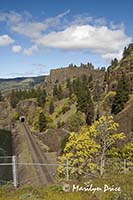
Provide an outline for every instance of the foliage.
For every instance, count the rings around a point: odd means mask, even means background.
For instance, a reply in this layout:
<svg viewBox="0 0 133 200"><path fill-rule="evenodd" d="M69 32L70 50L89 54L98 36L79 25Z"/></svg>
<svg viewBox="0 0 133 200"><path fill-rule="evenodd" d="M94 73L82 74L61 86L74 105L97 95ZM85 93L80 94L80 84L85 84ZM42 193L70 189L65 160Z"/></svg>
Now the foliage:
<svg viewBox="0 0 133 200"><path fill-rule="evenodd" d="M125 59L128 55L129 57L130 53L129 49L125 47L123 53L123 59Z"/></svg>
<svg viewBox="0 0 133 200"><path fill-rule="evenodd" d="M46 92L43 88L43 90L39 88L39 90L38 88L36 92L37 94L37 100L38 104L40 107L44 107L46 100Z"/></svg>
<svg viewBox="0 0 133 200"><path fill-rule="evenodd" d="M74 113L69 117L67 122L68 126L68 127L71 132L74 131L78 132L81 127L81 126L85 125L85 117L81 112L78 112Z"/></svg>
<svg viewBox="0 0 133 200"><path fill-rule="evenodd" d="M68 111L70 110L71 106L70 107L70 102L64 101L66 102L62 102L65 104L62 105L61 103L61 106L57 108L57 115L56 113L57 117L62 114L64 114Z"/></svg>
<svg viewBox="0 0 133 200"><path fill-rule="evenodd" d="M10 185L6 185L0 188L0 200L132 200L133 191L132 188L132 178L131 174L126 174L128 175L123 175L109 176L109 178L103 179L99 178L95 178L89 177L87 180L88 185L89 183L96 187L100 187L103 188L105 184L109 186L120 186L121 190L121 192L109 192L97 191L93 193L92 191L84 192L72 192L72 185L75 184L80 186L84 186L84 183L80 182L76 183L70 182L69 183L71 186L71 191L69 192L64 192L62 188L63 184L61 184L61 183L48 186L39 187L39 186L33 187L35 186L25 185L20 187L16 189L15 189Z"/></svg>
<svg viewBox="0 0 133 200"><path fill-rule="evenodd" d="M60 119L57 123L57 128L59 128L63 127L65 123L63 122L65 121L60 121Z"/></svg>
<svg viewBox="0 0 133 200"><path fill-rule="evenodd" d="M15 111L13 114L13 119L15 120L19 120L19 113Z"/></svg>
<svg viewBox="0 0 133 200"><path fill-rule="evenodd" d="M118 60L119 59L115 58L111 61L111 66L116 67L118 64Z"/></svg>
<svg viewBox="0 0 133 200"><path fill-rule="evenodd" d="M100 160L105 160L105 157L109 155L110 151L115 147L117 141L122 140L126 137L123 133L117 133L118 125L118 123L115 123L112 116L102 116L99 120L94 122L90 127L82 127L82 128L78 134L74 132L71 133L67 143L64 149L63 155L58 160L62 163L66 161L67 158L69 161L69 165L71 166L70 173L71 177L78 178L81 176L83 176L83 172L92 172L98 169L98 163L99 157L100 155ZM64 175L64 170L63 166L58 168L59 176L63 177Z"/></svg>
<svg viewBox="0 0 133 200"><path fill-rule="evenodd" d="M103 107L103 109L107 112L111 110L114 98L116 94L117 93L113 91L109 91L105 96L102 103Z"/></svg>
<svg viewBox="0 0 133 200"><path fill-rule="evenodd" d="M91 128L93 127L96 131L97 139L98 144L100 144L100 154L101 160L104 160L108 150L111 150L113 148L117 141L122 140L126 137L125 136L124 133L117 133L118 127L119 127L118 123L114 122L113 117L111 116L102 116L99 120L94 123Z"/></svg>
<svg viewBox="0 0 133 200"><path fill-rule="evenodd" d="M116 93L112 106L112 111L110 111L114 114L117 114L118 113L123 109L125 104L129 99L128 83L127 79L124 74L118 82L118 85Z"/></svg>
<svg viewBox="0 0 133 200"><path fill-rule="evenodd" d="M86 121L87 125L91 125L92 121L93 123L94 115L94 107L89 90L86 84L87 81L85 77L84 77L82 81L81 82L79 78L78 78L75 83L74 88L75 86L75 93L77 97L77 110L82 112L85 113L86 117Z"/></svg>
<svg viewBox="0 0 133 200"><path fill-rule="evenodd" d="M9 158L5 157L8 156L12 156L12 135L10 131L0 129L0 163L9 162ZM0 180L4 180L2 181L5 182L11 180L12 175L11 166L0 166Z"/></svg>
<svg viewBox="0 0 133 200"><path fill-rule="evenodd" d="M94 101L98 101L100 97L101 93L101 89L99 81L96 81L96 83L94 89L93 99Z"/></svg>
<svg viewBox="0 0 133 200"><path fill-rule="evenodd" d="M58 95L57 96L59 100L61 100L63 96L63 92L61 84L59 84L58 89Z"/></svg>
<svg viewBox="0 0 133 200"><path fill-rule="evenodd" d="M1 91L0 92L0 101L3 101L3 97Z"/></svg>
<svg viewBox="0 0 133 200"><path fill-rule="evenodd" d="M67 143L69 138L69 133L68 135L64 137L61 143L60 149L61 147L61 152L63 152L65 147Z"/></svg>
<svg viewBox="0 0 133 200"><path fill-rule="evenodd" d="M64 115L69 109L70 111L70 104L67 102L63 105L61 113L62 112Z"/></svg>
<svg viewBox="0 0 133 200"><path fill-rule="evenodd" d="M41 105L43 108L45 101L46 97L46 93L45 90L39 89L33 89L29 90L12 90L11 94L10 95L10 103L13 109L14 108L15 108L20 100L28 99L33 98L37 98L37 101L40 107Z"/></svg>
<svg viewBox="0 0 133 200"><path fill-rule="evenodd" d="M67 89L68 87L69 94L69 98L73 97L72 96L73 91L73 87L71 82L70 79L67 79L66 83L67 81L66 86Z"/></svg>
<svg viewBox="0 0 133 200"><path fill-rule="evenodd" d="M54 112L54 104L53 100L51 100L49 106L49 114L53 114Z"/></svg>
<svg viewBox="0 0 133 200"><path fill-rule="evenodd" d="M123 157L126 159L131 160L133 157L133 143L132 142L128 142L130 143L125 144L123 148L123 152L121 153L123 153Z"/></svg>
<svg viewBox="0 0 133 200"><path fill-rule="evenodd" d="M55 128L54 122L51 116L49 115L46 116L47 121L47 125L46 128Z"/></svg>
<svg viewBox="0 0 133 200"><path fill-rule="evenodd" d="M56 99L61 100L63 97L63 92L61 84L57 85L58 84L55 84L53 90L53 97L58 98Z"/></svg>
<svg viewBox="0 0 133 200"><path fill-rule="evenodd" d="M46 130L47 122L46 116L45 116L43 112L42 111L39 115L39 131L42 132L40 131L45 131Z"/></svg>
<svg viewBox="0 0 133 200"><path fill-rule="evenodd" d="M71 178L78 178L85 174L83 173L85 172L89 172L93 169L97 167L93 161L94 154L96 154L97 153L100 146L90 137L90 131L86 132L86 128L84 131L84 129L78 134L74 132L71 133L67 143L64 149L63 155L60 157L59 158L59 162L63 164L67 161L65 160L68 159L69 161L69 166L71 166L69 171ZM61 178L65 177L65 170L63 166L59 166L58 169L58 173Z"/></svg>

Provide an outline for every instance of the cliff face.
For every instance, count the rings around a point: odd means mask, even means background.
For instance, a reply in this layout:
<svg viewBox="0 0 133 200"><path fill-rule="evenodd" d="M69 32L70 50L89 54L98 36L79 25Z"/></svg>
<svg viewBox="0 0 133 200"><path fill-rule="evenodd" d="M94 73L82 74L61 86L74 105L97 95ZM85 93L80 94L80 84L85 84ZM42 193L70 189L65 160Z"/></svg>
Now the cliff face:
<svg viewBox="0 0 133 200"><path fill-rule="evenodd" d="M46 82L49 83L53 84L58 81L60 83L61 83L67 80L68 78L72 79L77 77L81 77L80 76L85 74L87 75L88 73L88 75L92 73L93 70L87 67L86 68L76 67L65 67L67 68L54 69L50 71L50 75L46 78Z"/></svg>
<svg viewBox="0 0 133 200"><path fill-rule="evenodd" d="M55 83L59 82L57 83L62 83L66 81L68 79L72 79L70 80L83 76L81 75L85 75L89 77L92 76L94 84L97 81L103 82L104 80L104 72L100 70L94 70L93 68L86 65L83 66L85 67L68 67L64 68L54 69L50 71L50 75L46 77L45 82L46 91L48 92L51 91L55 84Z"/></svg>
<svg viewBox="0 0 133 200"><path fill-rule="evenodd" d="M119 124L120 125L119 130L121 132L123 132L129 137L127 138L131 137L133 141L133 97L131 97L129 102L128 102L123 110L115 116L115 119Z"/></svg>
<svg viewBox="0 0 133 200"><path fill-rule="evenodd" d="M123 57L116 67L111 69L110 68L109 75L109 90L116 90L117 86L117 83L120 78L121 78L122 74L125 74L128 80L129 86L129 90L130 94L133 94L133 44L130 44L128 48L125 51L125 53L123 53Z"/></svg>

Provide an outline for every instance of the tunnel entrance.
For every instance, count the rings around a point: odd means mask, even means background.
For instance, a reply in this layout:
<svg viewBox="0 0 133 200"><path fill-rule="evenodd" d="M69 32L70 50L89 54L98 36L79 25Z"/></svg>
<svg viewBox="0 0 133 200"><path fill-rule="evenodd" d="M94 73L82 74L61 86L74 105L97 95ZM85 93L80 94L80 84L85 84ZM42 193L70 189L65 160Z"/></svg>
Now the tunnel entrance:
<svg viewBox="0 0 133 200"><path fill-rule="evenodd" d="M25 116L20 116L20 122L25 122Z"/></svg>

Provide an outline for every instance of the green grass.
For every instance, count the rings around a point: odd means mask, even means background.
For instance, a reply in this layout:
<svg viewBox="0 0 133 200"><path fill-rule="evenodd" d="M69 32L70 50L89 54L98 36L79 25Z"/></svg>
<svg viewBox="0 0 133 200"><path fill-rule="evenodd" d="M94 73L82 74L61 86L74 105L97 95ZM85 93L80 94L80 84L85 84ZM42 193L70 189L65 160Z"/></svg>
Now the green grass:
<svg viewBox="0 0 133 200"><path fill-rule="evenodd" d="M104 178L91 178L85 181L89 182L89 184L93 184L93 187L99 187L103 188L104 184L106 184L111 187L113 185L121 188L121 192L112 192L96 191L95 193L89 192L64 192L62 188L61 184L49 186L40 187L24 186L17 189L14 189L11 185L7 185L0 188L0 200L131 200L133 199L132 182L133 181L132 174L128 174L124 175L120 174L122 175L116 175L112 177ZM81 183L75 183L75 185L78 184L81 186L84 184L80 182ZM73 186L74 182L69 182L70 185Z"/></svg>

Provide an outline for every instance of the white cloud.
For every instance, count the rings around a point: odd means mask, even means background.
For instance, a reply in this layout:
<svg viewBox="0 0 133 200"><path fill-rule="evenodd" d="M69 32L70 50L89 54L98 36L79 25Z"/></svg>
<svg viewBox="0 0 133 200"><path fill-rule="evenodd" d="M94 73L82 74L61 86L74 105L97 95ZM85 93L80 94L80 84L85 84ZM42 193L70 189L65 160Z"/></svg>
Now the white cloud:
<svg viewBox="0 0 133 200"><path fill-rule="evenodd" d="M26 49L25 47L24 51L24 55L29 56L33 55L33 53L38 51L38 47L35 45L31 46L31 47Z"/></svg>
<svg viewBox="0 0 133 200"><path fill-rule="evenodd" d="M48 25L38 22L24 22L26 23L21 23L17 25L13 26L12 27L12 31L13 31L26 36L32 39L37 38L40 36L42 31L45 30L46 30L47 26Z"/></svg>
<svg viewBox="0 0 133 200"><path fill-rule="evenodd" d="M12 31L19 34L19 35L23 35L27 37L32 45L31 47L23 50L23 51L24 55L31 56L35 52L39 50L40 46L44 47L57 48L65 50L83 50L85 49L95 54L101 55L104 59L109 60L115 57L120 58L123 50L125 46L126 46L131 42L131 38L126 35L124 29L124 23L116 24L113 22L109 22L104 18L97 18L92 16L88 16L88 14L79 15L71 17L71 21L66 15L71 11L67 10L66 12L58 14L57 16L48 18L41 20L34 19L30 13L24 13L20 14L15 12L8 12L0 13L0 21L5 22ZM10 42L14 41L10 38L8 38ZM0 46L1 44L1 37L0 35ZM18 49L17 52L22 50Z"/></svg>
<svg viewBox="0 0 133 200"><path fill-rule="evenodd" d="M8 46L10 44L14 43L14 41L10 36L6 35L1 35L0 38L0 46Z"/></svg>
<svg viewBox="0 0 133 200"><path fill-rule="evenodd" d="M22 19L22 15L18 13L12 11L10 12L1 12L0 15L0 20L1 22L5 22L9 24L19 23Z"/></svg>
<svg viewBox="0 0 133 200"><path fill-rule="evenodd" d="M61 48L59 49L70 50L87 49L92 52L100 54L103 58L114 58L114 54L117 57L125 46L131 42L131 38L130 38L125 34L123 30L112 30L110 29L106 26L97 26L87 25L84 25L80 26L72 26L67 28L63 31L50 33L42 37L36 41L37 43L46 47Z"/></svg>
<svg viewBox="0 0 133 200"><path fill-rule="evenodd" d="M107 24L107 22L105 18L98 18L90 16L87 15L89 14L82 14L74 16L74 20L73 18L72 22L70 22L70 25L87 25L85 24L94 25L92 26L97 25L97 26L100 25L98 26L105 25Z"/></svg>
<svg viewBox="0 0 133 200"><path fill-rule="evenodd" d="M18 53L22 51L22 47L19 45L14 45L13 47L12 45L12 50L14 53Z"/></svg>
<svg viewBox="0 0 133 200"><path fill-rule="evenodd" d="M9 26L12 31L30 38L31 39L37 38L41 36L44 32L50 28L54 27L54 28L60 25L61 21L62 18L70 12L68 9L66 12L61 13L56 16L49 18L43 19L45 20L39 20L41 21L34 20L33 16L29 13L25 13L27 12L21 14L14 12L7 12L0 13L0 21L4 22Z"/></svg>

